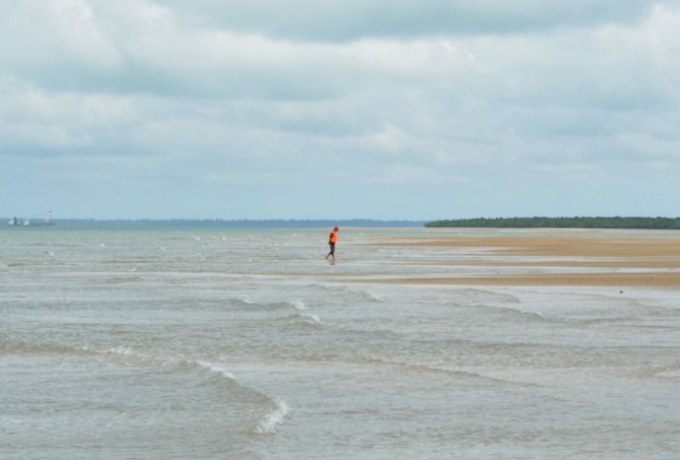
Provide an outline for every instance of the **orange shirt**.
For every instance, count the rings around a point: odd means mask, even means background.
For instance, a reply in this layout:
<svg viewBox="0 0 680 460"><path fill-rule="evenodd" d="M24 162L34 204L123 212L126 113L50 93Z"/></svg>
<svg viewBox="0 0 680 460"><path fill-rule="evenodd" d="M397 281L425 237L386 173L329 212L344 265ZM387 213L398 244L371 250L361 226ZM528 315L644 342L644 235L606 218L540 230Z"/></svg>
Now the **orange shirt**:
<svg viewBox="0 0 680 460"><path fill-rule="evenodd" d="M338 239L338 236L336 232L335 231L331 231L329 235L329 243L336 243Z"/></svg>

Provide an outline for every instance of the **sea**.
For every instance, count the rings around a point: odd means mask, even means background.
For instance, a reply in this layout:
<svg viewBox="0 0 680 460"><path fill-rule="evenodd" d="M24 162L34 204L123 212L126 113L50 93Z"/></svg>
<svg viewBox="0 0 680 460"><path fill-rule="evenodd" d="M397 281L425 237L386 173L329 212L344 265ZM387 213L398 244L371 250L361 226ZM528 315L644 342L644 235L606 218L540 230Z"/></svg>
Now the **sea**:
<svg viewBox="0 0 680 460"><path fill-rule="evenodd" d="M495 287L383 283L389 278L504 273L518 268L496 265L452 265L445 262L479 259L482 255L461 249L386 245L379 242L439 235L517 234L523 230L437 230L422 228L341 228L335 265L326 260L328 228L221 228L99 225L74 227L0 228L0 459L680 459L680 290L637 289L626 287Z"/></svg>

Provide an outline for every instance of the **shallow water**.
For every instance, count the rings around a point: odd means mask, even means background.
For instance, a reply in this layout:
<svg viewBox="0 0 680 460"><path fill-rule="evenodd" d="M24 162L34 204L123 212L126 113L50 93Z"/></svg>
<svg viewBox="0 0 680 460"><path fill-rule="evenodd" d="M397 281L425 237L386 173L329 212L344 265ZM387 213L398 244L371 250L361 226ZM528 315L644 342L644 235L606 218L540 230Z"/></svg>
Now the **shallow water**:
<svg viewBox="0 0 680 460"><path fill-rule="evenodd" d="M601 289L383 285L348 281L355 278L468 272L497 273L501 267L458 267L417 264L421 260L476 257L454 249L382 247L363 244L387 234L394 237L427 234L427 229L342 229L336 265L325 262L325 230L114 229L76 229L55 227L0 230L0 458L146 458L259 458L266 459L333 458L387 459L400 458L680 458L680 306L677 291Z"/></svg>

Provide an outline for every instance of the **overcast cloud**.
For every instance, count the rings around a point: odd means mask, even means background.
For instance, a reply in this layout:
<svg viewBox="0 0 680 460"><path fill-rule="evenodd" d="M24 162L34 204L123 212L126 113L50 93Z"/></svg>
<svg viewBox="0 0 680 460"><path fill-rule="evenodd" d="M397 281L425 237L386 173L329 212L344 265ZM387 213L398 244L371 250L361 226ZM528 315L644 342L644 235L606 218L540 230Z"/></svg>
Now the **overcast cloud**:
<svg viewBox="0 0 680 460"><path fill-rule="evenodd" d="M324 218L431 219L464 217L609 215L680 216L680 1L631 0L401 0L181 1L121 0L0 0L0 144L1 216L33 216L52 209L56 218Z"/></svg>

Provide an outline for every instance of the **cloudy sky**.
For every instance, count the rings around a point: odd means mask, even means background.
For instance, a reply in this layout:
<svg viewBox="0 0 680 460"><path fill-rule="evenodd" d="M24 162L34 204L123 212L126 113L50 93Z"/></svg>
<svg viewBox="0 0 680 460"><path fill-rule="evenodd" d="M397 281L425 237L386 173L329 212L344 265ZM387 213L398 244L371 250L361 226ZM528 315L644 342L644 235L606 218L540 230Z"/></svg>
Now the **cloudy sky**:
<svg viewBox="0 0 680 460"><path fill-rule="evenodd" d="M35 216L52 209L56 218L175 218L430 219L467 217L613 215L680 216L680 0L191 0L0 0L0 216Z"/></svg>

